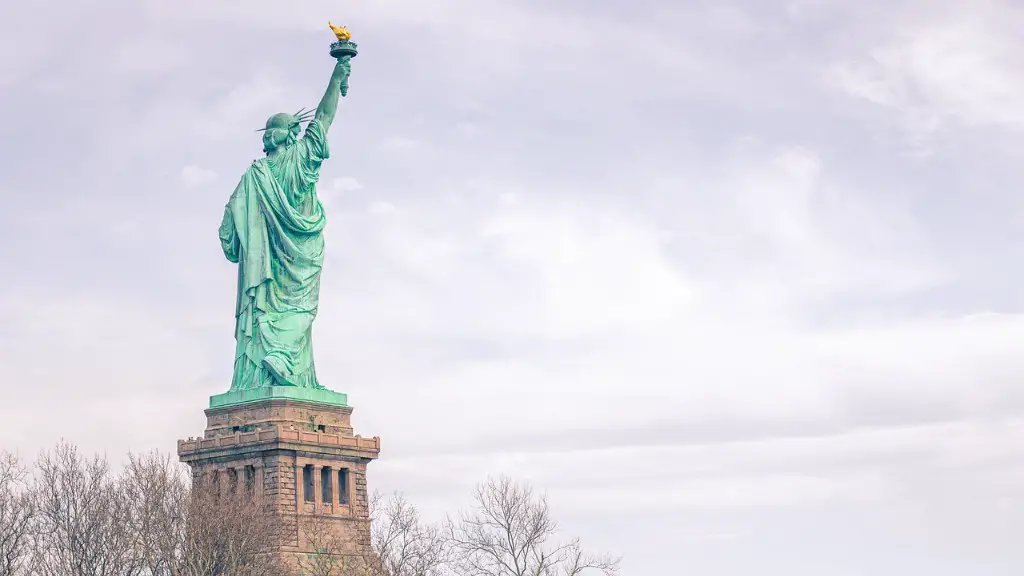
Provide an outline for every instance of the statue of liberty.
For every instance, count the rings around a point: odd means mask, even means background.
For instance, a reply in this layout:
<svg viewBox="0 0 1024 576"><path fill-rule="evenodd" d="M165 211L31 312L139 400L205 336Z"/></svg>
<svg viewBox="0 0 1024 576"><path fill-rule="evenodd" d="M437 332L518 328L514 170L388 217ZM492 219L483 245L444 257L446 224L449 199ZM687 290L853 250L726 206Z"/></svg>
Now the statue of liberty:
<svg viewBox="0 0 1024 576"><path fill-rule="evenodd" d="M347 30L336 28L339 42L332 46L332 54L338 58L325 93L316 110L274 114L261 131L265 157L255 160L244 174L227 203L219 233L222 248L227 260L238 264L234 367L230 392L252 390L268 386L283 386L322 390L316 375L312 347L312 325L318 310L320 278L324 257L325 213L315 190L322 162L329 157L327 133L335 117L340 95L347 93L351 57L355 55L355 44L348 41ZM347 51L337 49L342 44L348 47Z"/></svg>

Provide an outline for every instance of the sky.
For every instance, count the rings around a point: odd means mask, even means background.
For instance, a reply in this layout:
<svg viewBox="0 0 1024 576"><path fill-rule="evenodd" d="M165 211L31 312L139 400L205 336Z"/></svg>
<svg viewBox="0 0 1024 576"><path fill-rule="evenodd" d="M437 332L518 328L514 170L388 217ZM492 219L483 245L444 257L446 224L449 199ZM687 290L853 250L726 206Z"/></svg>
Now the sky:
<svg viewBox="0 0 1024 576"><path fill-rule="evenodd" d="M1016 545L1024 525L1024 230L1024 35L1024 5L1007 0L658 0L369 0L284 2L265 0L19 1L0 7L0 199L0 386L0 447L30 456L64 438L121 462L129 451L175 451L176 440L202 434L207 398L227 389L231 377L236 269L222 256L216 234L226 200L249 163L262 154L258 129L272 113L316 106L332 70L327 21L348 25L361 49L335 123L318 191L329 217L314 354L321 383L349 394L357 433L382 437L381 458L370 466L370 489L402 492L432 519L465 505L474 482L507 473L547 493L564 537L579 536L588 548L623 555L623 575L949 576L1021 574L1024 554Z"/></svg>

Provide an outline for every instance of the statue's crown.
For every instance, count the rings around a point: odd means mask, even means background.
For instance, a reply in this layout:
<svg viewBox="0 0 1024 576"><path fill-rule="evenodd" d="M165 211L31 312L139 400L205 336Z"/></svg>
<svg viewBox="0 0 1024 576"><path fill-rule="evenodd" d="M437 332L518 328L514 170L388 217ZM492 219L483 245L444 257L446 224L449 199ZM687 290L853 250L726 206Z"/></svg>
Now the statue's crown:
<svg viewBox="0 0 1024 576"><path fill-rule="evenodd" d="M294 114L284 113L278 113L271 116L267 121L265 127L257 130L259 132L278 128L283 129L292 129L313 118L315 111L302 108Z"/></svg>

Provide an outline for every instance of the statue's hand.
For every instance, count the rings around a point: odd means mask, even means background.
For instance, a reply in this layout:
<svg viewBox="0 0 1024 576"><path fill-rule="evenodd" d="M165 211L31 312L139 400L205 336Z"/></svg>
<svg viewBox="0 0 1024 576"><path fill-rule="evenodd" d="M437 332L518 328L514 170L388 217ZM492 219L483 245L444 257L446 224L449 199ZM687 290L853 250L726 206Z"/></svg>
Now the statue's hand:
<svg viewBox="0 0 1024 576"><path fill-rule="evenodd" d="M343 78L348 78L351 72L351 57L346 56L338 60L338 68Z"/></svg>
<svg viewBox="0 0 1024 576"><path fill-rule="evenodd" d="M338 60L335 72L336 76L340 81L340 92L343 97L347 96L348 88L348 81L351 70L351 65L350 61L351 57L346 56Z"/></svg>

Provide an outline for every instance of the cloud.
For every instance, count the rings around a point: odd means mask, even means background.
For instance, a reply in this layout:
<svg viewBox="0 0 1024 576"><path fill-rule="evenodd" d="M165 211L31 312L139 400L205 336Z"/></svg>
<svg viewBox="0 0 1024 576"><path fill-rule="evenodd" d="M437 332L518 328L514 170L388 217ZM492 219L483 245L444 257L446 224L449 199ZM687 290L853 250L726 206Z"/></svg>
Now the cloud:
<svg viewBox="0 0 1024 576"><path fill-rule="evenodd" d="M1012 3L992 1L973 6L970 16L959 11L941 10L893 33L887 41L871 48L856 59L836 63L827 71L826 80L839 91L887 110L894 115L916 144L927 150L937 131L950 127L989 128L1019 131L1024 127L1024 76L1019 71L1024 55L1024 45L1016 31L1024 20L1024 12Z"/></svg>
<svg viewBox="0 0 1024 576"><path fill-rule="evenodd" d="M32 3L8 3L0 7L0 17L6 22L18 22L19 26L11 27L0 39L0 85L14 85L58 50L57 46L45 40L38 31L49 23L52 13L44 6ZM64 16L76 20L88 11L81 6L71 3L62 8Z"/></svg>
<svg viewBox="0 0 1024 576"><path fill-rule="evenodd" d="M581 514L606 502L629 500L634 513L639 510L663 511L678 510L691 515L702 510L777 508L788 510L814 508L833 502L865 506L879 503L917 505L935 497L939 487L920 487L920 476L945 475L951 485L971 485L978 490L1004 492L1006 483L1020 475L1011 464L1024 449L1021 419L1010 419L984 423L968 420L910 426L904 425L859 429L833 434L737 441L595 448L584 452L551 448L534 451L507 450L476 454L435 454L402 456L377 464L384 474L399 477L412 476L424 492L440 489L456 493L467 490L479 476L501 472L526 477L545 487L566 513ZM636 478L644 478L643 496L631 490ZM972 476L954 472L968 467L985 473Z"/></svg>
<svg viewBox="0 0 1024 576"><path fill-rule="evenodd" d="M379 201L375 201L370 204L368 208L368 212L375 214L389 214L396 211L396 207L392 204L388 202Z"/></svg>
<svg viewBox="0 0 1024 576"><path fill-rule="evenodd" d="M395 136L386 139L382 141L380 147L384 150L407 150L416 148L420 145L418 141L407 137Z"/></svg>
<svg viewBox="0 0 1024 576"><path fill-rule="evenodd" d="M352 192L356 192L365 189L363 185L353 177L346 176L335 178L330 181L329 186L319 186L318 195L323 204L329 213L339 209L343 209L349 200Z"/></svg>
<svg viewBox="0 0 1024 576"><path fill-rule="evenodd" d="M215 181L217 177L216 172L198 166L193 164L183 167L181 171L181 180L186 187L193 188L202 187Z"/></svg>
<svg viewBox="0 0 1024 576"><path fill-rule="evenodd" d="M194 414L196 395L187 392L208 377L209 348L190 337L196 317L133 302L124 297L98 298L65 293L60 295L4 293L0 316L11 329L0 335L5 364L20 382L35 384L21 388L19 399L28 404L75 407L73 411L48 414L20 409L17 403L4 403L0 411L6 424L3 431L11 444L31 454L63 438L79 443L87 450L109 453L118 462L128 449L143 450L165 444L166 435L182 421L201 426L201 416ZM159 415L149 408L155 405L162 406Z"/></svg>
<svg viewBox="0 0 1024 576"><path fill-rule="evenodd" d="M480 126L472 122L460 122L456 127L456 131L462 136L466 138L472 138L480 133Z"/></svg>
<svg viewBox="0 0 1024 576"><path fill-rule="evenodd" d="M363 189L363 185L354 178L349 176L336 178L332 182L332 189L342 192L351 192Z"/></svg>
<svg viewBox="0 0 1024 576"><path fill-rule="evenodd" d="M868 299L887 298L940 286L949 278L925 233L906 206L898 190L869 196L837 179L818 153L801 147L770 147L750 142L712 171L714 177L684 177L639 185L665 198L657 223L670 232L672 250L684 264L713 286L708 292L718 311L739 318L774 316L775 321L792 322L805 314L816 315L831 303L853 295Z"/></svg>

